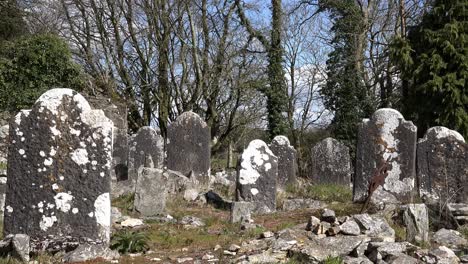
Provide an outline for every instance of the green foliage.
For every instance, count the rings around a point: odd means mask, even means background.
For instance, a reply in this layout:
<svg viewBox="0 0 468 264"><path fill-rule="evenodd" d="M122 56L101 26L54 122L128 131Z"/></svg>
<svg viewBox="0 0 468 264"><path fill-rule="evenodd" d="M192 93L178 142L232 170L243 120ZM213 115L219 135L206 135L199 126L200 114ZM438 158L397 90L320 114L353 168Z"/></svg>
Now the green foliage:
<svg viewBox="0 0 468 264"><path fill-rule="evenodd" d="M460 226L458 229L458 230L465 238L466 239L468 240L468 224L467 224Z"/></svg>
<svg viewBox="0 0 468 264"><path fill-rule="evenodd" d="M71 53L66 43L57 36L48 34L44 34L15 40L15 41L3 43L0 52L0 111L16 112L20 109L25 109L30 108L38 97L44 92L55 87L65 87L77 90L81 90L84 84L83 75L79 66L72 61Z"/></svg>
<svg viewBox="0 0 468 264"><path fill-rule="evenodd" d="M307 193L309 198L316 199L321 201L334 202L340 202L344 203L352 201L352 191L349 187L341 185L333 184L317 184L307 187Z"/></svg>
<svg viewBox="0 0 468 264"><path fill-rule="evenodd" d="M424 15L421 24L409 31L407 39L396 38L393 42L391 52L393 62L401 69L404 85L403 89L407 91L407 96L403 98L405 116L415 121L421 133L425 132L427 128L437 125L445 126L458 131L466 137L468 136L468 89L466 89L466 82L468 75L468 23L467 14L468 2L457 0L436 0L429 11Z"/></svg>
<svg viewBox="0 0 468 264"><path fill-rule="evenodd" d="M116 207L121 210L121 211L124 215L128 215L129 214L133 211L135 195L134 193L130 193L132 194L128 194L122 195L112 200L112 206Z"/></svg>
<svg viewBox="0 0 468 264"><path fill-rule="evenodd" d="M0 42L11 40L20 36L27 33L26 23L23 19L24 15L18 4L17 0L2 0L0 3Z"/></svg>
<svg viewBox="0 0 468 264"><path fill-rule="evenodd" d="M322 262L324 264L341 264L343 263L343 259L342 258L338 256L336 257L328 256L327 259Z"/></svg>
<svg viewBox="0 0 468 264"><path fill-rule="evenodd" d="M144 252L148 250L149 248L148 244L149 240L148 236L142 232L137 232L124 230L115 234L112 238L111 245L111 249L119 251L122 254L131 253Z"/></svg>

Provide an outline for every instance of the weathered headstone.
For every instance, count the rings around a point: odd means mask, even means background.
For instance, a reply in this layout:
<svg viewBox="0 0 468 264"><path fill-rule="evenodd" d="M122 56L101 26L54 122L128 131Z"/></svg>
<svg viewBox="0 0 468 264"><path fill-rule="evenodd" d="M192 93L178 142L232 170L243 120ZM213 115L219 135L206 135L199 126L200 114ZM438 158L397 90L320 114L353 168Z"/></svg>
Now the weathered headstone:
<svg viewBox="0 0 468 264"><path fill-rule="evenodd" d="M369 183L376 170L386 163L388 166L388 173L383 182L382 189L390 195L394 196L400 201L405 201L414 195L415 183L415 170L417 127L410 121L406 121L400 113L396 110L388 108L383 108L376 111L370 119L364 119L359 126L356 159L356 174L354 180L353 201L363 201L368 195Z"/></svg>
<svg viewBox="0 0 468 264"><path fill-rule="evenodd" d="M167 189L166 191L166 179L164 176L162 169L152 168L145 168L147 167L141 169L137 181L135 190L135 198L134 202L135 210L139 212L142 216L147 217L155 216L163 214L165 209Z"/></svg>
<svg viewBox="0 0 468 264"><path fill-rule="evenodd" d="M104 114L102 110L92 110L88 102L78 93L70 89L52 89L45 93L37 100L32 109L18 113L10 125L10 145L8 157L8 176L5 206L4 234L28 234L32 241L49 241L45 244L51 245L58 241L89 241L106 244L109 242L111 213L110 194L110 173L112 158L112 136L113 124Z"/></svg>
<svg viewBox="0 0 468 264"><path fill-rule="evenodd" d="M210 133L210 129L207 125L196 113L189 111L182 114L168 127L167 144L167 168L171 170L178 171L187 176L191 174L198 180L202 188L209 186L210 180L210 159L211 155L210 144L211 138Z"/></svg>
<svg viewBox="0 0 468 264"><path fill-rule="evenodd" d="M424 204L409 204L405 206L405 210L403 214L403 219L406 229L406 241L413 243L429 243L429 218L427 206Z"/></svg>
<svg viewBox="0 0 468 264"><path fill-rule="evenodd" d="M348 147L334 138L326 138L319 142L312 148L311 159L311 176L314 183L323 184L338 184L348 186L351 184L351 173L352 175L351 161Z"/></svg>
<svg viewBox="0 0 468 264"><path fill-rule="evenodd" d="M253 212L264 213L274 212L276 209L276 189L278 170L277 158L268 147L266 143L261 140L252 140L244 151L240 158L236 186L236 201L243 201L252 202L255 208Z"/></svg>
<svg viewBox="0 0 468 264"><path fill-rule="evenodd" d="M278 167L277 188L284 189L287 184L295 184L296 180L297 165L296 158L297 153L293 146L291 146L288 138L284 136L276 136L272 141L272 142L269 146L274 155L278 158Z"/></svg>
<svg viewBox="0 0 468 264"><path fill-rule="evenodd" d="M419 140L417 149L419 189L421 197L436 200L440 200L441 204L452 203L468 203L468 145L465 141L462 135L455 131L444 127L431 127L422 139Z"/></svg>

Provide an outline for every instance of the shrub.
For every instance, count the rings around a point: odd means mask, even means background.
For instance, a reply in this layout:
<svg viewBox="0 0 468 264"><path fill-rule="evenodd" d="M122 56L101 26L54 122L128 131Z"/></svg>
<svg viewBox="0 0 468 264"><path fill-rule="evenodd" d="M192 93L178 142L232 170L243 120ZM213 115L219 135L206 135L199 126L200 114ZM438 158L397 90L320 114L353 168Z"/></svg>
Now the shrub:
<svg viewBox="0 0 468 264"><path fill-rule="evenodd" d="M149 240L148 236L142 232L136 232L125 230L115 234L112 238L111 245L111 249L119 251L122 254L131 253L144 252L148 250L149 248L148 244Z"/></svg>

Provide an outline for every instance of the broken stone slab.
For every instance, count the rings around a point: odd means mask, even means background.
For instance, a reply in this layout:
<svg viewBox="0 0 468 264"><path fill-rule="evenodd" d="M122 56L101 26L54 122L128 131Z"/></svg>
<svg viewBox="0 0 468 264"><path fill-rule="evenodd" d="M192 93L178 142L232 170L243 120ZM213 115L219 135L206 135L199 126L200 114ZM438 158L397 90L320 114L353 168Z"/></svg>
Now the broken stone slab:
<svg viewBox="0 0 468 264"><path fill-rule="evenodd" d="M417 249L418 248L407 242L370 242L368 246L367 253L368 258L375 263L381 260L387 261L393 257L397 257L403 253L407 253L408 251Z"/></svg>
<svg viewBox="0 0 468 264"><path fill-rule="evenodd" d="M251 212L253 211L254 207L253 203L247 202L233 202L231 205L230 223L235 223L242 222L247 220L247 221L251 220Z"/></svg>
<svg viewBox="0 0 468 264"><path fill-rule="evenodd" d="M428 209L425 204L407 204L405 208L403 215L403 221L406 227L406 240L413 243L429 243L429 222Z"/></svg>
<svg viewBox="0 0 468 264"><path fill-rule="evenodd" d="M439 245L441 246L445 246L451 249L464 249L468 248L468 240L463 237L461 233L455 230L452 230L443 228L439 230L433 235L433 241Z"/></svg>
<svg viewBox="0 0 468 264"><path fill-rule="evenodd" d="M449 248L445 246L440 246L437 248L433 249L429 252L429 256L435 257L436 263L442 263L453 264L460 263L460 261L456 254Z"/></svg>
<svg viewBox="0 0 468 264"><path fill-rule="evenodd" d="M134 207L136 211L140 213L144 217L148 217L165 214L166 197L167 193L166 186L166 179L163 174L163 170L161 169L144 167L140 171L138 179L136 183L136 187L134 203Z"/></svg>
<svg viewBox="0 0 468 264"><path fill-rule="evenodd" d="M313 216L310 216L310 217L307 224L306 229L308 231L312 231L319 225L321 221L317 217Z"/></svg>
<svg viewBox="0 0 468 264"><path fill-rule="evenodd" d="M23 262L27 263L30 258L30 236L23 234L10 234L0 241L0 253L3 257L8 255Z"/></svg>
<svg viewBox="0 0 468 264"><path fill-rule="evenodd" d="M196 228L205 226L205 223L200 218L192 216L184 216L179 222L180 224L184 226L184 228L190 229L191 228Z"/></svg>
<svg viewBox="0 0 468 264"><path fill-rule="evenodd" d="M278 252L273 252L272 250L268 250L261 253L251 255L247 257L248 263L281 263L286 260L287 256L287 252L282 251Z"/></svg>
<svg viewBox="0 0 468 264"><path fill-rule="evenodd" d="M324 208L327 205L324 202L311 199L288 199L283 202L282 209L284 211L291 211L301 209L309 209L316 210Z"/></svg>
<svg viewBox="0 0 468 264"><path fill-rule="evenodd" d="M421 197L425 199L438 201L442 204L451 203L468 203L468 181L466 175L468 175L468 164L467 160L468 152L468 145L465 141L462 135L455 131L447 128L438 126L428 129L424 137L419 140L417 152L418 160L418 167L419 189Z"/></svg>
<svg viewBox="0 0 468 264"><path fill-rule="evenodd" d="M34 241L47 237L52 245L54 239L62 241L63 238L87 240L107 244L110 238L111 207L110 198L110 173L112 156L113 123L104 114L102 110L93 110L83 96L72 90L59 88L50 90L41 95L29 111L24 110L17 114L10 124L10 142L8 158L8 176L5 205L4 234L27 234Z"/></svg>
<svg viewBox="0 0 468 264"><path fill-rule="evenodd" d="M296 180L297 168L297 164L296 160L297 152L294 148L290 143L289 139L285 136L279 136L273 137L273 139L269 147L273 153L278 159L278 167L277 188L284 190L287 185L291 185L295 184Z"/></svg>
<svg viewBox="0 0 468 264"><path fill-rule="evenodd" d="M254 212L259 213L270 213L276 211L276 184L278 172L277 158L270 150L265 142L257 139L250 142L248 146L241 155L239 165L236 186L236 201L243 201L252 202L255 207Z"/></svg>
<svg viewBox="0 0 468 264"><path fill-rule="evenodd" d="M66 263L84 262L94 260L99 258L104 260L109 261L115 260L121 258L118 252L110 249L109 247L103 245L81 244L74 250L65 254L61 260Z"/></svg>
<svg viewBox="0 0 468 264"><path fill-rule="evenodd" d="M192 173L199 183L202 189L208 188L210 181L210 169L211 147L210 149L211 138L210 129L200 116L193 112L189 111L181 114L176 120L169 125L167 135L167 168L171 170L177 171L185 175Z"/></svg>
<svg viewBox="0 0 468 264"><path fill-rule="evenodd" d="M334 211L326 208L322 210L321 215L321 221L324 221L332 224L335 223L336 219L336 216Z"/></svg>
<svg viewBox="0 0 468 264"><path fill-rule="evenodd" d="M388 161L388 174L384 180L383 186L383 191L388 192L395 196L398 201L404 202L409 201L411 197L415 195L415 187L416 172L415 172L417 128L411 121L406 121L402 115L396 110L388 108L383 108L376 111L370 119L364 119L359 126L356 159L356 174L354 178L353 193L353 201L363 201L368 197L369 184L375 172L383 163Z"/></svg>
<svg viewBox="0 0 468 264"><path fill-rule="evenodd" d="M142 219L132 218L128 218L120 223L121 226L124 227L128 227L133 228L145 225Z"/></svg>
<svg viewBox="0 0 468 264"><path fill-rule="evenodd" d="M358 214L353 216L353 218L360 227L361 229L361 233L373 238L379 240L383 242L395 242L395 232L390 226L384 218L380 217L375 215L371 216L367 214Z"/></svg>
<svg viewBox="0 0 468 264"><path fill-rule="evenodd" d="M122 221L122 215L123 217L122 213L121 213L119 208L115 207L111 207L111 222L114 223L118 223Z"/></svg>
<svg viewBox="0 0 468 264"><path fill-rule="evenodd" d="M340 232L345 235L351 235L356 236L361 234L360 228L359 226L354 220L350 219L351 220L348 220L341 225L340 226Z"/></svg>
<svg viewBox="0 0 468 264"><path fill-rule="evenodd" d="M314 234L319 235L325 235L327 231L331 228L331 224L327 222L323 221L316 225L315 227L312 231Z"/></svg>
<svg viewBox="0 0 468 264"><path fill-rule="evenodd" d="M343 264L373 264L372 260L371 262L367 257L357 257L345 256L343 259Z"/></svg>
<svg viewBox="0 0 468 264"><path fill-rule="evenodd" d="M324 139L318 143L312 148L311 159L311 177L315 184L337 184L349 187L351 184L352 169L349 148L344 144L335 139L329 137Z"/></svg>

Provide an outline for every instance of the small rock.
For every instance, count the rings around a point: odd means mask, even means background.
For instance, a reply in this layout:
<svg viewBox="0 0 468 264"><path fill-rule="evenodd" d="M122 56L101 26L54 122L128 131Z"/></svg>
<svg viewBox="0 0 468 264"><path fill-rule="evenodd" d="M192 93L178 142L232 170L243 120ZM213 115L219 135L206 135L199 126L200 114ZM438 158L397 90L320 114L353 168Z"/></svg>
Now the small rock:
<svg viewBox="0 0 468 264"><path fill-rule="evenodd" d="M435 257L437 261L437 263L459 263L459 260L455 253L449 248L445 246L439 246L439 247L430 251L429 254L430 255Z"/></svg>
<svg viewBox="0 0 468 264"><path fill-rule="evenodd" d="M395 232L390 226L384 218L376 216L375 215L371 216L367 214L359 214L352 217L360 227L362 232L366 235L380 241L387 242L395 242Z"/></svg>
<svg viewBox="0 0 468 264"><path fill-rule="evenodd" d="M30 238L28 235L22 234L17 234L13 236L11 240L12 250L12 255L17 258L24 262L28 262L30 258L29 256L30 250L30 246L29 241L30 243Z"/></svg>
<svg viewBox="0 0 468 264"><path fill-rule="evenodd" d="M326 208L322 210L321 217L321 221L324 221L330 223L335 223L336 217L335 212L332 210Z"/></svg>
<svg viewBox="0 0 468 264"><path fill-rule="evenodd" d="M314 229L313 228L313 233L318 235L325 234L326 234L327 230L331 227L331 224L327 222L322 221L320 224L316 225Z"/></svg>
<svg viewBox="0 0 468 264"><path fill-rule="evenodd" d="M184 191L184 195L183 196L184 200L191 202L196 200L199 194L198 190L194 189L188 189Z"/></svg>
<svg viewBox="0 0 468 264"><path fill-rule="evenodd" d="M74 250L65 254L62 260L66 263L83 262L96 259L98 258L102 258L108 261L120 258L119 252L114 251L107 247L102 245L81 244Z"/></svg>
<svg viewBox="0 0 468 264"><path fill-rule="evenodd" d="M122 213L120 211L117 207L111 207L111 215L112 223L118 223L120 222L122 217Z"/></svg>
<svg viewBox="0 0 468 264"><path fill-rule="evenodd" d="M193 261L193 258L189 257L185 257L187 258L177 258L177 263L183 263L191 261Z"/></svg>
<svg viewBox="0 0 468 264"><path fill-rule="evenodd" d="M216 246L215 244L214 251L216 251L222 248L218 243Z"/></svg>
<svg viewBox="0 0 468 264"><path fill-rule="evenodd" d="M308 221L308 223L306 227L307 232L308 231L312 231L314 230L316 226L320 224L320 219L316 218L318 217L312 216L311 216Z"/></svg>
<svg viewBox="0 0 468 264"><path fill-rule="evenodd" d="M372 264L374 263L367 258L365 257L361 257L353 258L355 257L346 256L343 260L343 264Z"/></svg>
<svg viewBox="0 0 468 264"><path fill-rule="evenodd" d="M200 218L192 216L185 216L180 220L180 224L181 224L186 228L193 228L205 226L205 224Z"/></svg>
<svg viewBox="0 0 468 264"><path fill-rule="evenodd" d="M152 258L149 260L156 262L160 261L163 259L157 258Z"/></svg>
<svg viewBox="0 0 468 264"><path fill-rule="evenodd" d="M340 231L340 226L334 226L330 227L326 232L326 235L329 236L336 236Z"/></svg>
<svg viewBox="0 0 468 264"><path fill-rule="evenodd" d="M122 221L120 225L123 227L136 227L144 225L144 223L142 219L130 218L123 221Z"/></svg>
<svg viewBox="0 0 468 264"><path fill-rule="evenodd" d="M207 253L208 254L205 254L202 258L202 260L210 260L215 258L215 256Z"/></svg>
<svg viewBox="0 0 468 264"><path fill-rule="evenodd" d="M269 238L274 236L274 233L270 231L265 231L267 232L262 233L262 238Z"/></svg>
<svg viewBox="0 0 468 264"><path fill-rule="evenodd" d="M464 248L468 247L468 241L464 238L462 236L459 231L453 230L445 229L441 229L435 233L433 237L433 241L438 244L442 246L445 246L452 249L464 249Z"/></svg>
<svg viewBox="0 0 468 264"><path fill-rule="evenodd" d="M340 226L340 230L342 234L349 235L353 235L355 236L360 235L361 232L359 226L355 221L350 219L351 220L349 220L345 222Z"/></svg>
<svg viewBox="0 0 468 264"><path fill-rule="evenodd" d="M235 256L236 254L236 252L233 252L228 250L224 250L223 253L224 255Z"/></svg>
<svg viewBox="0 0 468 264"><path fill-rule="evenodd" d="M241 248L239 245L233 244L231 245L230 246L228 250L232 252L236 252L239 251L240 247Z"/></svg>

